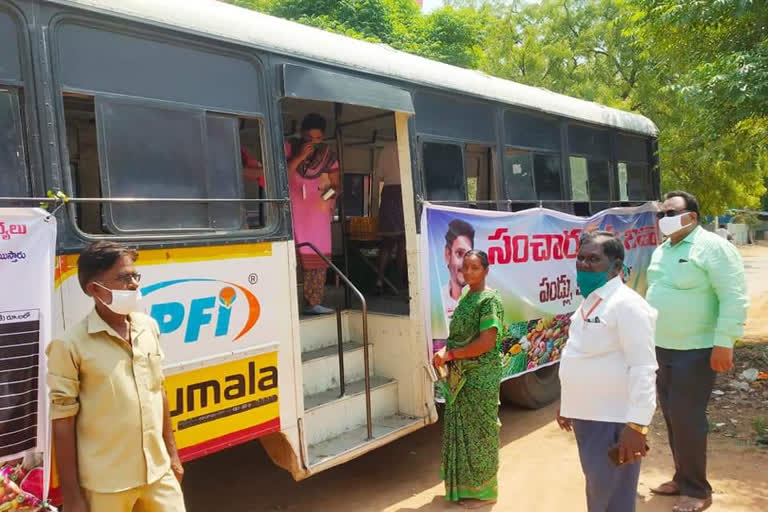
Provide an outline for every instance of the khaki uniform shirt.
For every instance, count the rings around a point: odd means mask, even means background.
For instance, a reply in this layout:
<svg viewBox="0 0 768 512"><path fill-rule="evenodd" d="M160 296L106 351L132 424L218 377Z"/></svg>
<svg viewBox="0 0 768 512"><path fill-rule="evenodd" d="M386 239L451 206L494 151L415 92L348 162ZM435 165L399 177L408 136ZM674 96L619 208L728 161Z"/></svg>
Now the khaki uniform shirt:
<svg viewBox="0 0 768 512"><path fill-rule="evenodd" d="M159 342L159 332L156 322L149 316L139 313L129 314L131 345L124 340L93 310L89 315L66 331L60 339L53 340L47 349L48 361L48 381L51 405L50 415L52 420L76 416L78 466L81 486L91 491L103 493L118 492L156 482L170 469L170 459L163 439L162 354Z"/></svg>

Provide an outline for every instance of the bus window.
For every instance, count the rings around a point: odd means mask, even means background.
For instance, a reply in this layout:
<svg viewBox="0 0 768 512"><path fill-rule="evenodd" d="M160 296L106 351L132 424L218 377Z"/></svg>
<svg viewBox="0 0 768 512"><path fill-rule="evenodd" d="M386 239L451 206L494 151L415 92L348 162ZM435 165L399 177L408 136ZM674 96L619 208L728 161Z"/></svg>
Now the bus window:
<svg viewBox="0 0 768 512"><path fill-rule="evenodd" d="M467 197L466 183L463 162L462 150L460 145L430 142L424 142L422 151L424 175L426 184L426 194L428 200L453 200L466 201Z"/></svg>
<svg viewBox="0 0 768 512"><path fill-rule="evenodd" d="M73 193L77 197L134 198L173 198L200 199L200 202L179 203L163 202L80 204L77 211L78 224L85 232L120 234L165 231L220 231L258 227L264 224L262 211L257 205L240 202L239 198L262 198L263 182L260 121L193 109L170 107L136 101L114 100L101 98L64 96L64 105ZM209 199L233 199L229 202L205 202Z"/></svg>
<svg viewBox="0 0 768 512"><path fill-rule="evenodd" d="M618 170L619 198L620 201L625 202L629 200L628 187L628 176L627 163L623 162L619 162L617 168Z"/></svg>
<svg viewBox="0 0 768 512"><path fill-rule="evenodd" d="M573 201L581 202L585 202L589 201L589 190L587 166L587 159L582 157L575 157L571 156L569 159L570 163L571 179L571 192Z"/></svg>
<svg viewBox="0 0 768 512"><path fill-rule="evenodd" d="M514 166L511 173L507 171L507 183L514 182L518 187L517 192L509 199L532 199L557 201L562 199L562 177L560 155L561 148L560 121L551 117L514 110L509 110L504 112L504 133L505 141L508 146L519 148L514 150L515 154L531 153L528 158L519 156L532 166L536 194L525 197L519 197L522 193L533 190L529 187L519 188L519 175L514 174Z"/></svg>
<svg viewBox="0 0 768 512"><path fill-rule="evenodd" d="M610 177L609 162L606 160L595 160L589 159L587 162L589 181L589 193L591 201L611 201Z"/></svg>
<svg viewBox="0 0 768 512"><path fill-rule="evenodd" d="M628 199L632 201L644 201L652 199L650 189L650 172L648 164L642 163L623 163L626 166L628 179L627 178Z"/></svg>
<svg viewBox="0 0 768 512"><path fill-rule="evenodd" d="M650 173L648 161L649 151L647 140L641 137L622 134L617 134L616 141L617 168L619 177L619 190L622 201L643 201L651 199L650 184Z"/></svg>
<svg viewBox="0 0 768 512"><path fill-rule="evenodd" d="M467 144L465 147L465 173L466 177L468 201L473 202L480 201L474 204L481 209L496 209L496 204L489 202L496 199L495 186L496 180L494 179L493 164L493 153L489 146L473 144Z"/></svg>
<svg viewBox="0 0 768 512"><path fill-rule="evenodd" d="M612 182L611 177L609 132L572 123L568 128L569 159L571 168L572 194L572 200L582 202L589 202L588 208L590 215L610 206L613 194L611 190ZM584 205L574 205L580 207L582 212Z"/></svg>
<svg viewBox="0 0 768 512"><path fill-rule="evenodd" d="M530 201L536 198L533 177L533 161L531 152L507 147L504 152L504 160L503 164L506 198L515 201L526 200Z"/></svg>
<svg viewBox="0 0 768 512"><path fill-rule="evenodd" d="M30 196L30 187L27 166L26 154L24 144L21 104L18 90L0 87L0 171L0 196L17 197Z"/></svg>
<svg viewBox="0 0 768 512"><path fill-rule="evenodd" d="M534 173L537 196L539 200L563 200L561 184L562 182L561 163L561 159L559 154L534 154Z"/></svg>

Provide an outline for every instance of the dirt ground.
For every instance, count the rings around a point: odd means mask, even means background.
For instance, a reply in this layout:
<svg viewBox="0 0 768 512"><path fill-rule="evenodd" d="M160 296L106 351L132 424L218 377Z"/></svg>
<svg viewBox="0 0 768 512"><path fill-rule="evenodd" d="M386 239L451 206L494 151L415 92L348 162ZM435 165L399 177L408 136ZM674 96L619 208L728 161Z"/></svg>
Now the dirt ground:
<svg viewBox="0 0 768 512"><path fill-rule="evenodd" d="M435 424L346 464L297 483L285 472L272 466L257 441L187 464L184 486L189 512L228 511L248 512L267 511L293 512L318 511L391 512L421 512L461 510L444 502L442 483L438 477L441 424ZM709 466L710 479L715 491L713 512L752 512L768 509L768 448L758 443L763 437L768 438L768 379L743 386L739 373L751 367L768 373L768 246L743 248L751 301L750 313L744 341L737 350L735 371L718 379L716 394L710 408L711 435ZM536 411L526 411L503 405L500 414L503 425L501 435L500 495L498 504L484 509L494 511L585 512L583 481L573 437L560 431L553 420L557 405ZM639 492L639 512L659 512L671 510L674 499L651 496L648 489L672 476L672 461L662 422L657 418L650 436L651 452L643 464Z"/></svg>

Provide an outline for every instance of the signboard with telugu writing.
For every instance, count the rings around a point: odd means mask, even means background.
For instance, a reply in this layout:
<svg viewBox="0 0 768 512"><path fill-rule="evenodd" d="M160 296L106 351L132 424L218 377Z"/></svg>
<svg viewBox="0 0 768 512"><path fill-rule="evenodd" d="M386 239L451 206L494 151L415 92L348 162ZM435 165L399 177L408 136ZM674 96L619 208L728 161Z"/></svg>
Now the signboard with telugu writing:
<svg viewBox="0 0 768 512"><path fill-rule="evenodd" d="M580 237L584 231L601 230L613 232L623 242L629 274L626 278L627 284L643 295L647 287L646 270L659 239L656 224L656 207L650 203L639 207L608 209L587 219L543 208L536 208L518 212L499 212L426 205L422 217L422 249L426 266L422 271L426 300L428 342L434 351L441 349L449 335L450 318L465 288L461 267L462 255L472 248L483 250L488 254L490 267L486 285L499 291L504 307L503 379L511 378L557 362L567 340L570 317L582 300L576 285L576 261Z"/></svg>

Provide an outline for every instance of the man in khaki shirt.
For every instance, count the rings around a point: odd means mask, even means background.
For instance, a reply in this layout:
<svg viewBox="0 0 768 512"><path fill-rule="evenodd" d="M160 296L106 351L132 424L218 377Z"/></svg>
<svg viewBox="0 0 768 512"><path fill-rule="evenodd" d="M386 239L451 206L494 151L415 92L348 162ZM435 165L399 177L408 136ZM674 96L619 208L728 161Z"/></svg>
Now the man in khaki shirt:
<svg viewBox="0 0 768 512"><path fill-rule="evenodd" d="M140 276L135 269L136 251L112 242L96 242L85 249L78 260L78 278L85 293L94 298L95 309L81 321L68 329L60 339L53 340L48 348L48 376L56 460L65 510L71 512L185 512L180 482L184 473L173 437L161 366L162 357L157 324L151 317L138 312L141 296L137 286Z"/></svg>

